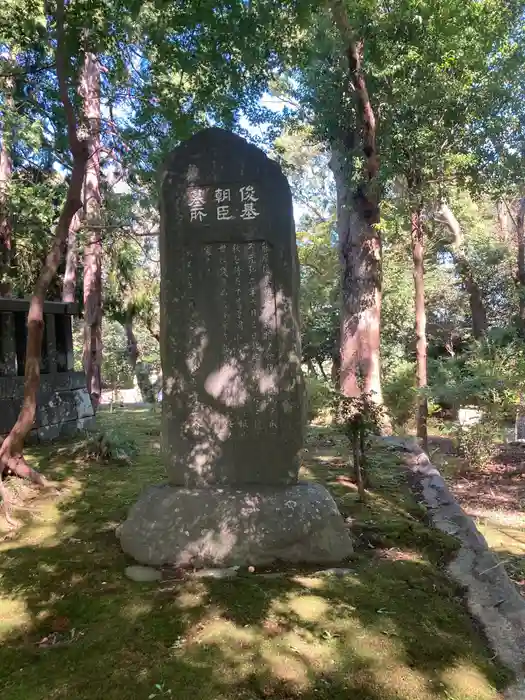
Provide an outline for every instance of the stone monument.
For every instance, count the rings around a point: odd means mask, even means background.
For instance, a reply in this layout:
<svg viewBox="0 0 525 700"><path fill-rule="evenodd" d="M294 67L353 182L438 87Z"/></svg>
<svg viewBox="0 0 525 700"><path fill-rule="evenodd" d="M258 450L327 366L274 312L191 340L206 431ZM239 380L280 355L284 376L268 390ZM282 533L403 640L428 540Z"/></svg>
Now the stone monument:
<svg viewBox="0 0 525 700"><path fill-rule="evenodd" d="M161 354L163 377L162 451L168 475L168 484L151 487L140 497L119 532L123 549L142 564L187 566L264 565L277 561L327 563L339 562L352 552L351 542L335 503L323 486L298 482L298 453L302 445L303 418L298 317L299 270L290 189L280 167L257 148L230 132L214 128L202 131L177 148L168 159L162 176L160 249L161 259Z"/></svg>

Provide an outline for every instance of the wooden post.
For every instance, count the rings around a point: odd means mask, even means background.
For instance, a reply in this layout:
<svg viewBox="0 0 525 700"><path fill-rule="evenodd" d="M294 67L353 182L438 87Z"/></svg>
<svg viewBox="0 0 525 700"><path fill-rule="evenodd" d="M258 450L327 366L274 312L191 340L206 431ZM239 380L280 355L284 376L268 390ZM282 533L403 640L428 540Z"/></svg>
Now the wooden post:
<svg viewBox="0 0 525 700"><path fill-rule="evenodd" d="M57 371L57 356L56 339L55 316L54 314L45 314L45 338L47 354L47 365L49 374L55 374Z"/></svg>
<svg viewBox="0 0 525 700"><path fill-rule="evenodd" d="M4 312L0 314L1 361L1 367L0 374L3 376L17 376L17 359L15 335L15 327L13 314L10 312Z"/></svg>

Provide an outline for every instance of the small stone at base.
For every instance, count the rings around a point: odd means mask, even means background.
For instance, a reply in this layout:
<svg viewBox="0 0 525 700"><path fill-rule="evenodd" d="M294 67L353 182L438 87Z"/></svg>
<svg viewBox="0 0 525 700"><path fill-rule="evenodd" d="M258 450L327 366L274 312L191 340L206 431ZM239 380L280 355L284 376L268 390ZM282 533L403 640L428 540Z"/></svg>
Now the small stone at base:
<svg viewBox="0 0 525 700"><path fill-rule="evenodd" d="M125 575L130 579L136 582L154 582L160 580L162 576L161 572L154 568L137 565L127 566L125 570Z"/></svg>

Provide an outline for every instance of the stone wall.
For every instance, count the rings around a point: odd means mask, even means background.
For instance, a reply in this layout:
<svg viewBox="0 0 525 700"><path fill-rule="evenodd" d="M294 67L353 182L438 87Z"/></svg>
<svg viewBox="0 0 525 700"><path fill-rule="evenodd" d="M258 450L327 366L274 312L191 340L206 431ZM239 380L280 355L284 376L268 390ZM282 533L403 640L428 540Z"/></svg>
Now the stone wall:
<svg viewBox="0 0 525 700"><path fill-rule="evenodd" d="M29 436L31 441L48 441L60 437L74 434L77 430L86 429L92 426L94 421L94 412L86 385L85 373L72 371L63 373L41 377L41 385L38 394L37 412L33 428ZM14 424L21 408L23 397L24 377L0 377L0 435L6 435Z"/></svg>

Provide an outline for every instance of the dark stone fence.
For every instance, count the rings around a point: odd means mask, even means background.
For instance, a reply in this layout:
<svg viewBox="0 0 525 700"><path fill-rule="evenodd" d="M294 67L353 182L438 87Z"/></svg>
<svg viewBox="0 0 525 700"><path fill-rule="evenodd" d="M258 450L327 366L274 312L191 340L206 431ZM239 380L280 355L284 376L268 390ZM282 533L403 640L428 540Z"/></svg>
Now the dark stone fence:
<svg viewBox="0 0 525 700"><path fill-rule="evenodd" d="M94 420L94 412L86 385L85 373L74 371L73 345L71 317L77 312L77 305L58 302L46 302L44 306L45 320L41 365L41 379L37 402L37 412L30 436L32 440L45 441L52 440L62 435L72 435L78 430L90 427ZM15 422L23 402L25 361L27 336L27 316L30 303L28 299L0 298L0 435L7 435Z"/></svg>

